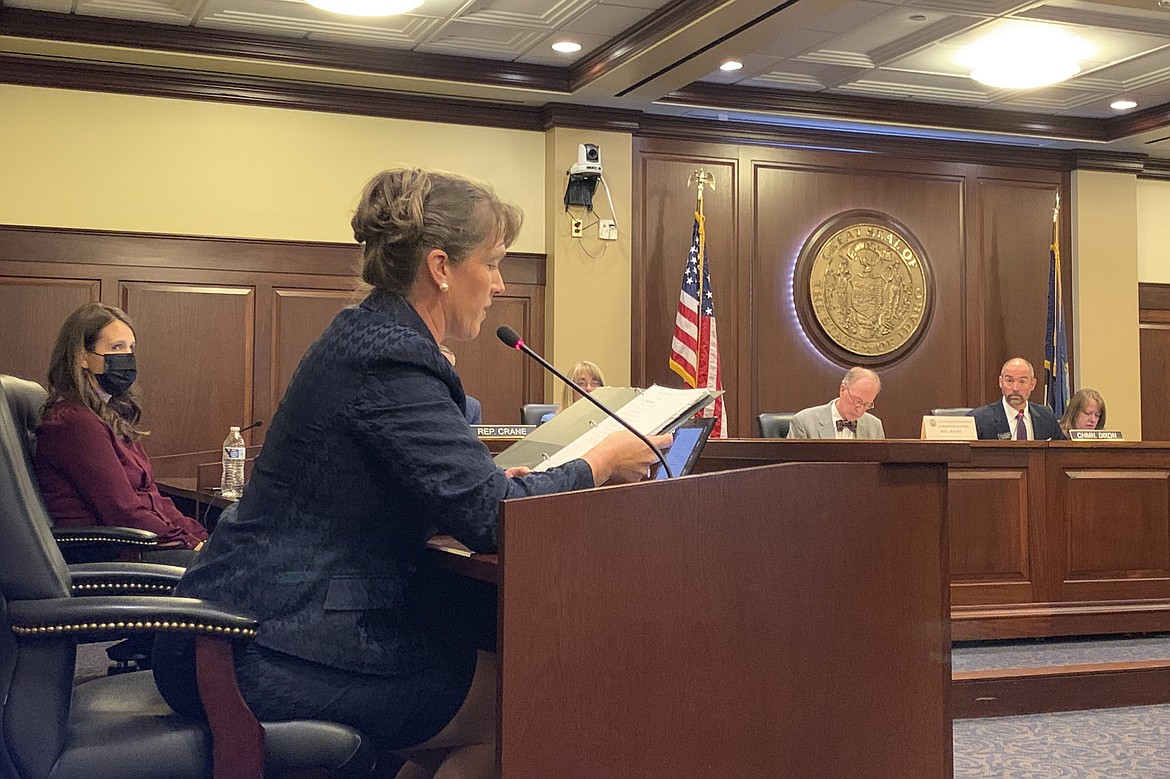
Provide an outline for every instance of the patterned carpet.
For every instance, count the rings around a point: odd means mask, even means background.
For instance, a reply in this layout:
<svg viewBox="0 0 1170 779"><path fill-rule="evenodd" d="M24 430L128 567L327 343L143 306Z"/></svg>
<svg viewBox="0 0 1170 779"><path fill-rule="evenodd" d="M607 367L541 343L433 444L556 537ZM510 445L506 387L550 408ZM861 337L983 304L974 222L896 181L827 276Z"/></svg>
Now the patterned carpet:
<svg viewBox="0 0 1170 779"><path fill-rule="evenodd" d="M1150 706L1078 712L954 721L954 779L1170 779L1170 706Z"/></svg>
<svg viewBox="0 0 1170 779"><path fill-rule="evenodd" d="M955 779L1170 779L1170 706L1135 707L955 721L953 725ZM954 671L973 671L1047 667L1064 665L1170 659L1170 633L1138 636L1100 637L956 643L952 655Z"/></svg>
<svg viewBox="0 0 1170 779"><path fill-rule="evenodd" d="M77 646L77 656L75 668L74 685L105 676L111 663L105 653L106 649L117 642L105 642L96 644L81 644Z"/></svg>
<svg viewBox="0 0 1170 779"><path fill-rule="evenodd" d="M957 642L952 650L952 669L957 672L1057 666L1062 665L1170 659L1170 634L1147 634L1141 636L1095 637L1056 639L1038 639L1011 641Z"/></svg>
<svg viewBox="0 0 1170 779"><path fill-rule="evenodd" d="M1170 706L1149 706L1114 709L954 721L954 779L1170 779ZM1108 639L990 642L956 645L953 656L955 670L982 670L1116 661L1170 658L1170 635ZM104 675L108 662L104 654L106 644L78 647L78 681Z"/></svg>

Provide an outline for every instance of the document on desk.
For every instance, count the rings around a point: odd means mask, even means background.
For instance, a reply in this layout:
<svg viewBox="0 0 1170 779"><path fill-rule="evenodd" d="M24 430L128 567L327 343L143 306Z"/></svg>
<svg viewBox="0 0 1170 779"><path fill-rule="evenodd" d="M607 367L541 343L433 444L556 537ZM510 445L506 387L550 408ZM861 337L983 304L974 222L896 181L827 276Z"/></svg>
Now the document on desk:
<svg viewBox="0 0 1170 779"><path fill-rule="evenodd" d="M496 456L495 462L503 468L524 465L538 471L546 470L581 456L611 433L625 429L585 399L580 399L567 409L539 427L523 440ZM705 389L674 389L655 385L645 390L607 387L597 389L593 395L614 410L636 429L648 435L671 429L714 400L718 393Z"/></svg>

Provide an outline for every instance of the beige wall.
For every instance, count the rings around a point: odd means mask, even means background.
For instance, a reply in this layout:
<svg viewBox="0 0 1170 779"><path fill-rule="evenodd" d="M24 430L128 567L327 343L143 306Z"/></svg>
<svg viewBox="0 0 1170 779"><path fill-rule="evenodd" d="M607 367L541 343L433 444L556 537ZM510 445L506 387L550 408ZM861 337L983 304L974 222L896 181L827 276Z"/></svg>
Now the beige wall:
<svg viewBox="0 0 1170 779"><path fill-rule="evenodd" d="M482 178L526 211L527 220L515 250L545 252L544 141L543 133L191 101L0 85L0 223L238 237L351 242L349 219L362 185L377 171L398 164L439 168Z"/></svg>
<svg viewBox="0 0 1170 779"><path fill-rule="evenodd" d="M32 225L234 237L329 241L352 241L348 223L361 186L375 172L398 163L444 169L490 181L502 195L525 209L526 222L514 250L548 254L547 349L549 359L562 368L581 358L601 364L611 384L628 384L630 364L630 279L632 138L629 134L557 129L543 133L156 98L0 85L0 224ZM585 141L601 145L605 180L613 195L620 240L602 243L594 225L581 240L571 239L562 202L568 168L577 158L577 146ZM610 218L609 202L600 186L594 201L596 216ZM559 399L560 390L548 384L548 398Z"/></svg>
<svg viewBox="0 0 1170 779"><path fill-rule="evenodd" d="M1144 283L1170 284L1170 182L1164 181L1138 180L1137 184L1138 262L1139 281Z"/></svg>
<svg viewBox="0 0 1170 779"><path fill-rule="evenodd" d="M546 231L548 238L549 268L546 308L549 315L546 343L547 358L564 371L579 359L591 360L601 367L609 384L625 386L630 382L631 336L632 136L628 134L557 128L546 132L546 188L547 194ZM580 240L570 237L570 222L563 205L568 168L577 161L578 145L592 142L600 147L604 178L612 194L618 229L618 241L600 241L594 220L612 218L604 188L600 184L594 197L594 215L586 215L584 236ZM553 387L551 378L545 387L549 402L560 402L560 387Z"/></svg>
<svg viewBox="0 0 1170 779"><path fill-rule="evenodd" d="M1109 405L1108 427L1122 430L1128 440L1140 440L1141 430L1140 353L1138 326L1138 249L1139 243L1138 182L1135 175L1075 170L1072 177L1073 271L1073 303L1075 311L1073 341L1075 372L1072 388L1091 387L1100 391Z"/></svg>

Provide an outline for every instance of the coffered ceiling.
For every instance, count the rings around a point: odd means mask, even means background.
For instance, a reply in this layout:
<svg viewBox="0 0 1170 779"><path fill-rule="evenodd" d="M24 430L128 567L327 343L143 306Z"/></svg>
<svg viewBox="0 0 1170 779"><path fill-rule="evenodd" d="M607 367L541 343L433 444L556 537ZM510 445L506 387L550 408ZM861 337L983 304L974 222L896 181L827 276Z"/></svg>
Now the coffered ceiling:
<svg viewBox="0 0 1170 779"><path fill-rule="evenodd" d="M539 110L576 105L630 126L662 114L697 122L743 122L773 133L837 130L853 133L964 140L1170 158L1170 0L1065 0L655 0L427 0L411 14L380 18L345 17L320 11L299 0L0 0L0 82L127 91L388 115L407 103L422 111L425 96L488 122L525 122ZM1044 23L1077 36L1087 47L1078 75L1056 86L1024 90L992 88L973 81L960 54L967 45L998 27ZM566 38L582 44L582 51L567 55L553 51L550 44ZM1138 107L1122 112L1109 107L1118 98L1132 99ZM718 66L732 58L744 68L724 73Z"/></svg>

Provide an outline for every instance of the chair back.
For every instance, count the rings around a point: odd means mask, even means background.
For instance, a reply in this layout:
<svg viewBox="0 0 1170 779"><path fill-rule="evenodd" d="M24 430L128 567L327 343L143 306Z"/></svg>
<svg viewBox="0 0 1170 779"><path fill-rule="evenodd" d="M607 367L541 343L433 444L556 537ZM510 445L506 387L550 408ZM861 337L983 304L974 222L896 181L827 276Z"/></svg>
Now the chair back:
<svg viewBox="0 0 1170 779"><path fill-rule="evenodd" d="M790 424L796 412L771 412L759 414L757 418L757 435L762 438L787 438Z"/></svg>
<svg viewBox="0 0 1170 779"><path fill-rule="evenodd" d="M948 407L944 408L934 408L930 410L930 414L934 416L967 416L973 409L970 407Z"/></svg>
<svg viewBox="0 0 1170 779"><path fill-rule="evenodd" d="M27 461L31 467L35 453L36 434L40 423L42 409L47 398L47 392L38 383L12 376L0 374L0 385L7 399L7 403L23 445Z"/></svg>
<svg viewBox="0 0 1170 779"><path fill-rule="evenodd" d="M35 393L30 392L27 384L40 389L35 383L18 380L14 383L7 380L13 377L6 377L0 384L0 521L0 537L5 541L0 546L0 592L9 602L26 599L62 597L69 595L70 575L51 532L51 520L43 504L31 465L29 453L30 435L28 431L29 417L25 416L19 427L11 411L14 406L35 407ZM16 389L10 397L9 388Z"/></svg>
<svg viewBox="0 0 1170 779"><path fill-rule="evenodd" d="M531 403L525 404L521 407L521 423L525 425L536 425L540 424L541 418L547 414L555 412L561 407L557 404L542 404Z"/></svg>
<svg viewBox="0 0 1170 779"><path fill-rule="evenodd" d="M47 777L65 742L75 657L75 643L69 638L54 637L17 639L13 636L7 614L8 604L22 600L70 597L70 574L50 530L50 522L28 461L27 428L16 424L8 394L9 386L16 386L18 393L22 384L0 383L0 540L0 632L0 722L4 723L0 741L0 774L28 779ZM6 766L16 766L6 773Z"/></svg>
<svg viewBox="0 0 1170 779"><path fill-rule="evenodd" d="M15 637L11 630L7 615L7 603L0 594L0 714L4 713L5 703L8 699L12 680L15 670L17 650ZM0 776L9 777L19 776L7 747L7 736L3 734L0 738Z"/></svg>

